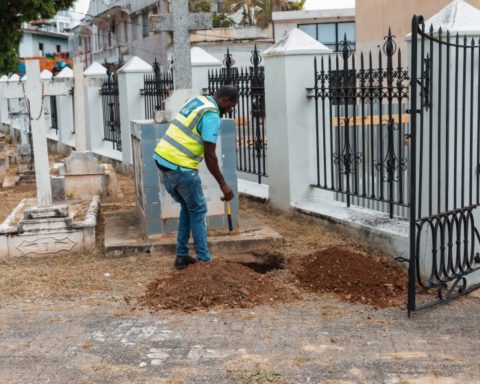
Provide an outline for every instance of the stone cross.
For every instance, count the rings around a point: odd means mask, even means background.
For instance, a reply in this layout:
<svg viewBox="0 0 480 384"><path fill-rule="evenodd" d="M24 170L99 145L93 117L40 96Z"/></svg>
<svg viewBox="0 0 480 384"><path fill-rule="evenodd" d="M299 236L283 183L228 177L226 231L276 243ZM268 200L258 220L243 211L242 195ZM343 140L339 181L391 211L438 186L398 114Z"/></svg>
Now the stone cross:
<svg viewBox="0 0 480 384"><path fill-rule="evenodd" d="M171 13L167 15L153 15L150 17L151 31L156 32L167 31L173 32L174 58L174 81L175 89L191 89L192 83L190 49L190 31L197 30L204 30L212 28L212 18L210 13L189 13L188 6L188 0L175 0L171 2Z"/></svg>
<svg viewBox="0 0 480 384"><path fill-rule="evenodd" d="M71 84L67 82L45 82L40 79L40 68L38 60L26 60L26 81L8 85L4 91L4 98L10 99L27 98L27 110L31 124L32 137L37 193L37 200L39 207L48 207L52 205L52 193L50 181L50 169L48 157L47 139L46 135L47 131L47 127L45 123L44 108L44 103L47 96L55 96L68 95L71 88Z"/></svg>

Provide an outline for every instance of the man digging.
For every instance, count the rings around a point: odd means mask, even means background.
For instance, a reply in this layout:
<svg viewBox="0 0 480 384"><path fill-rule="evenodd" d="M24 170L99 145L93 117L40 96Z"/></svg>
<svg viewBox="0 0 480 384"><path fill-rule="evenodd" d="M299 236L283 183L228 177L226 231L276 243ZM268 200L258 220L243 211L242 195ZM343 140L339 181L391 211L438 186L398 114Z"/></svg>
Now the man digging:
<svg viewBox="0 0 480 384"><path fill-rule="evenodd" d="M175 265L178 270L198 261L208 262L212 259L208 247L206 221L207 206L204 196L198 171L200 162L205 158L206 166L218 183L223 194L223 200L230 201L234 196L233 191L226 182L220 170L215 152L217 139L221 125L220 114L228 113L236 106L239 96L237 89L232 86L225 86L217 90L213 97L198 96L188 101L181 109L170 124L165 134L156 147L153 157L160 171L162 181L167 191L181 206L178 228ZM190 231L191 231L197 256L197 260L189 255L189 243Z"/></svg>

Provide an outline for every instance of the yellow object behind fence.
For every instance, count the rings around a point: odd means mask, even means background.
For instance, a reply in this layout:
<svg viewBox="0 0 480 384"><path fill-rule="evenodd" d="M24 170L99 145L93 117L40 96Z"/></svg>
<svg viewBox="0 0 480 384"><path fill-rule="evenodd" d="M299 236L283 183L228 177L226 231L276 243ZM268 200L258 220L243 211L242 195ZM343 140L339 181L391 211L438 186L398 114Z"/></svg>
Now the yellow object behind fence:
<svg viewBox="0 0 480 384"><path fill-rule="evenodd" d="M355 118L350 117L348 122L349 126L362 126L362 122L363 120L363 125L367 126L372 125L380 125L380 115L373 115L373 123L372 120L372 116L357 116L355 119L355 124L353 124ZM345 122L346 118L344 117L333 117L333 126L336 127L341 126L345 126ZM406 113L401 115L401 120L402 124L408 124L410 121L410 115ZM394 123L398 124L400 120L400 115L397 114L392 116ZM388 124L388 116L382 115L381 124Z"/></svg>

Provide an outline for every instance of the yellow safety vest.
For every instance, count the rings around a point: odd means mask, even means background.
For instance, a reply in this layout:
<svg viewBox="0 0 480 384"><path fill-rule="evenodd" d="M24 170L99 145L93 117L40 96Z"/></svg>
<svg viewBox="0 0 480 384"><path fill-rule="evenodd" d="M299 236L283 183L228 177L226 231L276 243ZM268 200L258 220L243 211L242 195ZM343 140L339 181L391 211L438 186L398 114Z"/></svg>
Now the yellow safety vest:
<svg viewBox="0 0 480 384"><path fill-rule="evenodd" d="M204 147L202 138L197 128L202 117L205 112L210 111L221 114L216 104L210 101L207 97L200 96L189 100L175 117L168 127L167 131L158 144L155 149L155 153L172 163L182 167L194 169L199 169L199 163L204 159Z"/></svg>

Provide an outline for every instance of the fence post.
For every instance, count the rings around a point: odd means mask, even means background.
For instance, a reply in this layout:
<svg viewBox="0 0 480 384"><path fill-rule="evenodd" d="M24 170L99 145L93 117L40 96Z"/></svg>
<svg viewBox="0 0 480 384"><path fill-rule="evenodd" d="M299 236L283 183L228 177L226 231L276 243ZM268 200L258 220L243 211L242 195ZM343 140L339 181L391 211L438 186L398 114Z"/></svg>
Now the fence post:
<svg viewBox="0 0 480 384"><path fill-rule="evenodd" d="M300 30L295 28L264 53L265 67L265 89L267 136L268 140L267 151L267 166L269 178L269 190L270 200L273 205L281 209L287 210L291 207L291 203L299 200L307 195L311 184L316 182L315 167L316 150L315 143L315 103L307 101L305 91L311 84L314 73L314 59L315 55L331 53L329 49Z"/></svg>
<svg viewBox="0 0 480 384"><path fill-rule="evenodd" d="M101 95L99 94L107 69L96 61L84 71L85 81L84 80L85 109L85 121L86 149L98 153L98 149L102 147L104 137L103 116ZM79 135L78 128L80 127L76 127L76 135Z"/></svg>
<svg viewBox="0 0 480 384"><path fill-rule="evenodd" d="M68 95L57 98L58 122L58 131L59 143L69 147L75 147L74 124L74 118L72 98L73 99L72 93ZM70 81L74 78L73 70L66 66L62 71L59 72L55 78L55 81Z"/></svg>
<svg viewBox="0 0 480 384"><path fill-rule="evenodd" d="M120 117L121 127L122 153L122 161L125 166L132 164L131 132L130 125L132 120L144 119L145 114L144 97L140 94L140 90L144 85L144 75L152 72L152 66L147 63L138 57L134 56L123 66L117 71L119 88Z"/></svg>

